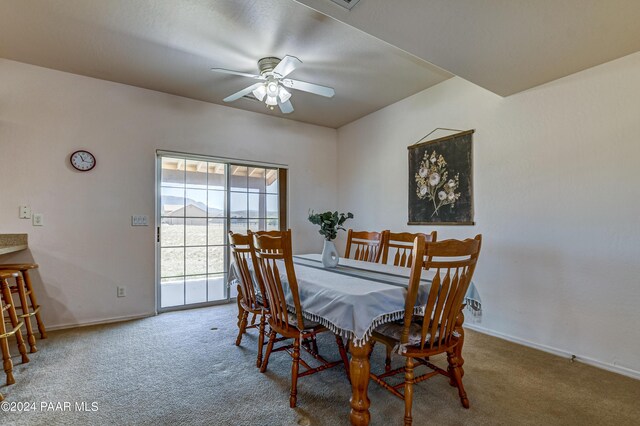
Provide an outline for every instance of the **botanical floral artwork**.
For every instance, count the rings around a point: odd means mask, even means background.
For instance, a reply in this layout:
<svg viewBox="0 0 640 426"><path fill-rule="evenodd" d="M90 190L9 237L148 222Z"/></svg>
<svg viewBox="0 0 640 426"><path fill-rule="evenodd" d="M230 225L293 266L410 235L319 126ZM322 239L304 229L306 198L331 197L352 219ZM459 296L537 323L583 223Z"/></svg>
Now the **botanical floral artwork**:
<svg viewBox="0 0 640 426"><path fill-rule="evenodd" d="M430 155L426 151L420 166L419 172L415 174L416 190L419 199L426 199L433 202L434 210L431 216L437 216L439 209L443 206L450 206L453 210L456 201L460 196L460 192L456 193L459 183L459 173L455 175L452 179L448 179L447 163L443 156L437 154L435 150Z"/></svg>
<svg viewBox="0 0 640 426"><path fill-rule="evenodd" d="M417 144L409 147L409 224L473 224L472 183L472 138L473 130L430 141Z"/></svg>

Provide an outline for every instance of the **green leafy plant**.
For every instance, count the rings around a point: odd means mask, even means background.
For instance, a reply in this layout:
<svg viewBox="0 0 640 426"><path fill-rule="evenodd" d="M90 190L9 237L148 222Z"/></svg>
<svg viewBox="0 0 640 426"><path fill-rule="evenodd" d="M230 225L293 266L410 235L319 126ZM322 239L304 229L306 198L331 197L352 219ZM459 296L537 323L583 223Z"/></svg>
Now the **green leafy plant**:
<svg viewBox="0 0 640 426"><path fill-rule="evenodd" d="M338 230L344 230L346 229L342 226L346 220L354 217L353 213L338 213L337 211L333 212L328 211L323 213L314 213L311 209L308 219L312 224L320 225L319 233L324 236L326 240L330 241L336 238Z"/></svg>

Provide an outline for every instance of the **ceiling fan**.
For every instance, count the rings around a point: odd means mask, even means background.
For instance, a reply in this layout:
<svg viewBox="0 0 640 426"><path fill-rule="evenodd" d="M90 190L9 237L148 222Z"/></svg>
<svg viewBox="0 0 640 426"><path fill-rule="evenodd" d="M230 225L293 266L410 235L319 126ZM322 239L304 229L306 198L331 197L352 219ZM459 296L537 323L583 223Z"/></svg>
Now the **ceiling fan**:
<svg viewBox="0 0 640 426"><path fill-rule="evenodd" d="M260 81L237 92L223 99L224 102L232 102L251 93L260 101L264 101L267 107L272 110L277 105L284 114L292 113L294 109L290 100L291 94L287 89L299 90L330 98L334 96L335 92L333 88L286 78L292 72L303 62L294 56L287 55L283 58L269 57L262 58L258 62L259 74L252 74L220 68L212 68L211 71L222 73L247 77Z"/></svg>

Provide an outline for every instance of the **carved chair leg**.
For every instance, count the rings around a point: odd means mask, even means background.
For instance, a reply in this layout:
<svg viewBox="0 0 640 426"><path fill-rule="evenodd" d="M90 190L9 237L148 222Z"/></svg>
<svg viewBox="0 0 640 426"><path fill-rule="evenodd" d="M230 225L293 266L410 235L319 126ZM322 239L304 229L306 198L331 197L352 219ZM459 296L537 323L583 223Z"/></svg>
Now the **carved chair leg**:
<svg viewBox="0 0 640 426"><path fill-rule="evenodd" d="M237 288L238 293L236 299L238 309L238 313L237 318L238 319L237 324L238 328L240 328L241 323L244 313L244 309L243 309L241 304L242 296L240 285L238 285Z"/></svg>
<svg viewBox="0 0 640 426"><path fill-rule="evenodd" d="M457 384L454 377L453 370L453 366L454 362L453 359L455 355L453 351L449 352L447 352L447 360L448 364L447 369L449 380L449 385L453 387L457 387Z"/></svg>
<svg viewBox="0 0 640 426"><path fill-rule="evenodd" d="M270 332L269 337L269 341L267 346L266 353L264 359L260 368L260 372L263 373L266 371L270 355L272 351L273 347L276 337L276 332L272 329Z"/></svg>
<svg viewBox="0 0 640 426"><path fill-rule="evenodd" d="M391 357L392 347L387 345L386 348L385 368L385 372L389 372L391 369Z"/></svg>
<svg viewBox="0 0 640 426"><path fill-rule="evenodd" d="M464 332L462 332L459 339L459 343L456 346L454 351L456 356L458 368L460 373L460 374L461 379L464 375L464 368L463 370L464 359L462 355L462 350L464 342Z"/></svg>
<svg viewBox="0 0 640 426"><path fill-rule="evenodd" d="M336 340L341 358L344 364L347 377L350 383L350 373L349 362L344 344L341 337L337 335L335 335Z"/></svg>
<svg viewBox="0 0 640 426"><path fill-rule="evenodd" d="M258 341L258 352L257 356L256 367L260 367L262 363L262 356L264 340L265 330L265 316L266 315L262 314L260 319L260 323Z"/></svg>
<svg viewBox="0 0 640 426"><path fill-rule="evenodd" d="M405 407L404 426L412 426L412 408L413 396L414 374L414 361L411 357L407 357L405 373L404 399L405 403Z"/></svg>
<svg viewBox="0 0 640 426"><path fill-rule="evenodd" d="M291 378L292 382L291 384L290 403L290 408L295 408L297 400L297 384L299 367L300 357L300 345L301 341L300 337L295 337L293 344L293 357Z"/></svg>
<svg viewBox="0 0 640 426"><path fill-rule="evenodd" d="M456 359L460 374L461 379L464 375L464 370L462 367L464 363L464 360L462 356L462 351L464 343L465 332L462 326L464 322L464 314L462 310L458 315L456 319L455 330L459 334L458 341L454 349ZM455 384L450 381L451 386L455 386Z"/></svg>
<svg viewBox="0 0 640 426"><path fill-rule="evenodd" d="M460 365L455 351L447 352L447 359L449 364L448 371L450 378L458 389L460 400L464 408L469 408L469 401L466 392L462 383L462 374Z"/></svg>
<svg viewBox="0 0 640 426"><path fill-rule="evenodd" d="M242 318L240 324L239 328L239 332L235 343L237 347L238 346L240 345L244 332L245 333L246 329L248 316L248 312L247 312L243 310Z"/></svg>
<svg viewBox="0 0 640 426"><path fill-rule="evenodd" d="M319 354L319 352L316 337L314 334L312 337L312 345L313 351L317 354Z"/></svg>

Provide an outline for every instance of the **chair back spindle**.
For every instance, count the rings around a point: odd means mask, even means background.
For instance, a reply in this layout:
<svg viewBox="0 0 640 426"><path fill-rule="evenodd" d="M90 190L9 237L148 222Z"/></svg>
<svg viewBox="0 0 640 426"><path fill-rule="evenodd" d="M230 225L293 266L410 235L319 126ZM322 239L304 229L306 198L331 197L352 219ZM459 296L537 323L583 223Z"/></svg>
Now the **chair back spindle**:
<svg viewBox="0 0 640 426"><path fill-rule="evenodd" d="M383 234L384 239L383 243L382 258L381 262L384 264L390 263L392 260L394 266L411 267L413 256L413 247L415 239L418 235L422 235L427 243L435 242L437 239L437 232L434 231L429 234L417 233L406 233L408 232L396 233L388 232Z"/></svg>
<svg viewBox="0 0 640 426"><path fill-rule="evenodd" d="M345 258L350 258L356 260L378 263L381 259L384 237L383 239L383 234L389 231L378 232L356 231L349 229L347 236L347 242L345 252Z"/></svg>

